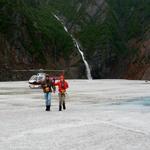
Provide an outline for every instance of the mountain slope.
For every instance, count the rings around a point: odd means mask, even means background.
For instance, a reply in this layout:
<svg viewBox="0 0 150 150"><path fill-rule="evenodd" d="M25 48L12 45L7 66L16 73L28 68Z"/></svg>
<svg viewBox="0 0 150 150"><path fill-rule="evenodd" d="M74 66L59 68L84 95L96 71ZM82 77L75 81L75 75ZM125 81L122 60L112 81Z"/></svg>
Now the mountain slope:
<svg viewBox="0 0 150 150"><path fill-rule="evenodd" d="M68 77L77 78L85 78L85 68L80 56L74 45L72 40L68 33L65 32L61 24L54 18L53 13L57 14L63 21L69 30L69 32L73 34L80 43L91 69L92 74L94 78L118 78L141 79L149 78L150 58L150 1L148 0L143 1L139 0L128 0L124 1L118 0L54 0L17 0L13 1L9 0L1 0L0 3L1 14L0 19L0 55L2 59L0 61L1 68L5 70L26 68L25 69L33 68L66 69Z"/></svg>

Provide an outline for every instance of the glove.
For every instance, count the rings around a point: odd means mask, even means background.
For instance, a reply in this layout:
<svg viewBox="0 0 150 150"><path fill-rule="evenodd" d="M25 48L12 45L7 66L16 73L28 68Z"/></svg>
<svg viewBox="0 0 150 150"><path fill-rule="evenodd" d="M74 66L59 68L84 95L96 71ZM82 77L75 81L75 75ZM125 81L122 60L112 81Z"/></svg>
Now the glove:
<svg viewBox="0 0 150 150"><path fill-rule="evenodd" d="M45 90L47 92L49 92L50 88L48 87L46 87Z"/></svg>
<svg viewBox="0 0 150 150"><path fill-rule="evenodd" d="M65 90L61 90L61 94L65 94Z"/></svg>

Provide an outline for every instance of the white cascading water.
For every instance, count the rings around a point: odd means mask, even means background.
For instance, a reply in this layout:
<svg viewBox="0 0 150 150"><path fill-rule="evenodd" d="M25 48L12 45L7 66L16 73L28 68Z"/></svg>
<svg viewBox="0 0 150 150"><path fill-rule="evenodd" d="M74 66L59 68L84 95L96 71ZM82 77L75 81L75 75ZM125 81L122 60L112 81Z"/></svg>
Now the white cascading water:
<svg viewBox="0 0 150 150"><path fill-rule="evenodd" d="M75 46L76 46L78 50L81 55L83 61L85 65L87 74L87 78L90 80L92 80L91 72L90 69L89 65L84 56L84 54L82 50L80 48L79 43L74 37L71 33L70 34L67 28L58 16L54 14L52 14L63 26L65 31L70 35L73 41Z"/></svg>

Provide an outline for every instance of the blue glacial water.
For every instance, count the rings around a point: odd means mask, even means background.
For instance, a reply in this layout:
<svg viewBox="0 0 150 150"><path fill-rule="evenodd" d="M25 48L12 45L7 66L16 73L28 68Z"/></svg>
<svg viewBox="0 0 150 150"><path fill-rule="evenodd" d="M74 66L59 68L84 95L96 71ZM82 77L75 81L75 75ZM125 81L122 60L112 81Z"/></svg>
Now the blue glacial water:
<svg viewBox="0 0 150 150"><path fill-rule="evenodd" d="M126 109L124 110L129 109L135 109L146 110L150 111L150 97L142 97L140 98L132 99L124 101L122 101L110 104L109 106L111 106L111 108L122 109Z"/></svg>
<svg viewBox="0 0 150 150"><path fill-rule="evenodd" d="M147 98L141 98L125 101L127 102L119 103L122 105L135 105L143 107L150 107L150 96L149 98L145 97Z"/></svg>

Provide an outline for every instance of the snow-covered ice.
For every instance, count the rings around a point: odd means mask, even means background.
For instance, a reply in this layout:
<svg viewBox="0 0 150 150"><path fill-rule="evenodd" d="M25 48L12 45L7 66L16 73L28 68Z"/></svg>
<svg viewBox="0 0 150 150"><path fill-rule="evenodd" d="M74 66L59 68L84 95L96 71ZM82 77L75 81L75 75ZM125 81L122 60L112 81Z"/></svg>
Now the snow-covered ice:
<svg viewBox="0 0 150 150"><path fill-rule="evenodd" d="M0 85L0 150L74 150L146 150L150 150L150 106L138 105L126 105L121 102L136 100L150 99L150 83L143 81L115 80L68 80L70 87L67 96L67 111L58 112L58 98L57 94L52 94L52 107L50 112L46 112L44 103L43 94L41 89L30 89L27 82L1 82Z"/></svg>

